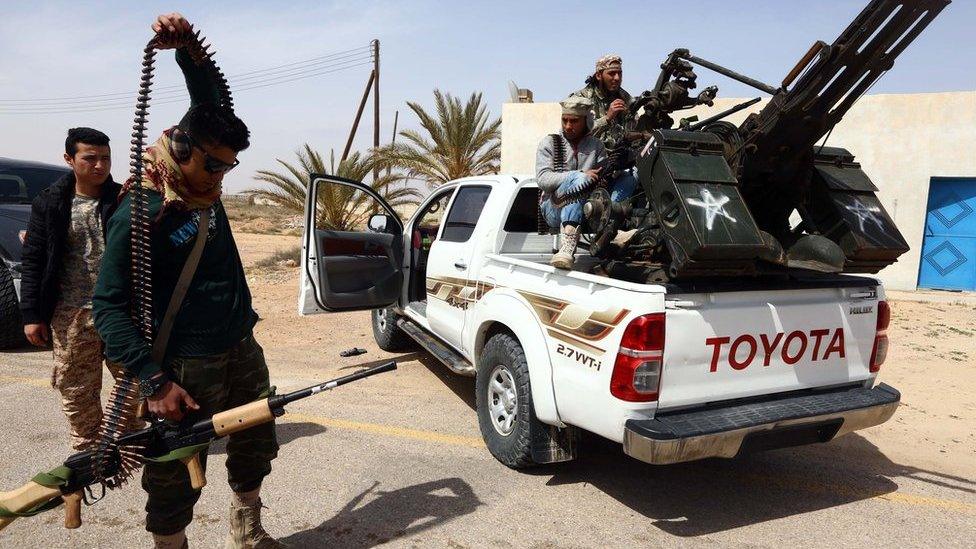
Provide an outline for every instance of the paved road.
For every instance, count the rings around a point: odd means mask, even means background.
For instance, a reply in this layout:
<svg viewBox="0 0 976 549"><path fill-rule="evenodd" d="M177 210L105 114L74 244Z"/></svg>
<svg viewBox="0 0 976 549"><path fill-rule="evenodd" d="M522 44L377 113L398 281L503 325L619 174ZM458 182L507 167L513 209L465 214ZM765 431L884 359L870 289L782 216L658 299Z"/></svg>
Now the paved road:
<svg viewBox="0 0 976 549"><path fill-rule="evenodd" d="M491 458L481 441L473 408L473 380L453 376L427 356L401 355L401 369L296 404L278 428L284 447L265 486L266 528L296 547L370 547L381 544L398 547L589 547L720 546L823 547L828 546L971 547L976 536L976 483L973 479L892 462L870 441L886 428L850 435L826 445L774 451L739 460L712 460L667 467L651 467L626 457L617 446L593 437L584 438L584 453L577 462L522 472L510 471ZM1 486L12 489L39 471L53 467L65 452L67 437L55 395L48 385L50 354L44 351L0 354ZM60 527L60 510L16 522L0 534L0 547L148 547L142 512L145 497L137 485L130 485L83 510L85 526L70 532ZM388 356L369 346L370 354L348 360L311 353L300 360L269 350L273 380L283 391L297 388ZM219 443L213 446L209 484L197 507L195 523L189 529L192 547L220 547L226 530L228 494ZM366 327L364 315L356 313L335 324L358 334Z"/></svg>

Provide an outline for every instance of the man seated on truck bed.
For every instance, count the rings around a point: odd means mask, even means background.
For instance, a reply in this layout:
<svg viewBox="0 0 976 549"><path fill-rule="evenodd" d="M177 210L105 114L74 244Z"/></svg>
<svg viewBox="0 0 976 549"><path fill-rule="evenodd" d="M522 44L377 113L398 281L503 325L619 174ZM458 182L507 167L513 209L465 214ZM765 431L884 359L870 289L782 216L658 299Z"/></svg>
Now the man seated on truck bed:
<svg viewBox="0 0 976 549"><path fill-rule="evenodd" d="M602 141L588 134L592 124L593 102L588 98L574 96L562 101L561 134L552 134L543 138L538 145L536 160L536 177L543 194L540 209L550 227L561 227L562 241L560 248L550 261L551 265L561 269L572 269L575 251L579 241L579 226L583 219L583 203L589 191L573 196L574 191L584 190L595 183L606 160L606 152ZM616 202L629 198L636 187L637 181L628 171L610 184L611 199ZM563 199L560 207L552 202L557 193Z"/></svg>

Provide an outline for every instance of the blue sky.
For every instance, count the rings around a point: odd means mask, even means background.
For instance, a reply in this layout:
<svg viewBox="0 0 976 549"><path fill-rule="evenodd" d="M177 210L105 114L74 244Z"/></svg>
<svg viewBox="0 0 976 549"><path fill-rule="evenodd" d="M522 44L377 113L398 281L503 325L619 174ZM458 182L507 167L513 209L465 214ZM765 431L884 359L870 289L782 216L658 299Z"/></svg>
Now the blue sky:
<svg viewBox="0 0 976 549"><path fill-rule="evenodd" d="M2 100L70 97L137 91L141 49L150 36L148 27L156 13L179 10L212 40L223 72L233 75L304 60L368 44L373 37L381 40L381 140L390 139L394 111L400 109L400 128L417 126L405 103L408 99L429 106L433 87L462 96L481 90L492 113L499 115L509 79L533 90L537 101L555 101L580 86L598 56L613 51L624 57L624 87L637 94L651 84L665 55L677 46L769 83L777 83L817 38L830 43L866 4L868 0L780 1L767 0L674 2L646 0L642 2L353 2L43 2L6 5L0 27L0 111L12 106ZM275 169L275 158L294 159L294 151L306 141L327 154L332 147L340 154L369 70L365 65L309 79L236 93L237 111L252 129L252 146L225 182L232 193L255 185L251 178L256 169ZM905 93L976 90L976 1L955 0L904 53L871 93ZM116 180L125 179L132 106L115 110L51 114L0 114L0 156L59 163L66 128L85 124L102 129L114 140ZM152 137L179 119L185 104L159 104L150 111ZM753 90L702 69L698 71L700 85L717 84L723 97L753 96ZM161 56L156 81L158 87L181 83L170 53ZM372 107L365 113L355 147L365 150L371 143Z"/></svg>

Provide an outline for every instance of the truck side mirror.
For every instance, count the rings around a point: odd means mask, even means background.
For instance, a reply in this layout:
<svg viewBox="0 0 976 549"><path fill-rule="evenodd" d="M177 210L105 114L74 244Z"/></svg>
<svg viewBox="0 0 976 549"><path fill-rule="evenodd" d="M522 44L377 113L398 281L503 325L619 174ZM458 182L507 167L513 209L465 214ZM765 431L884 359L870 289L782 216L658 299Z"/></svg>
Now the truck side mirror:
<svg viewBox="0 0 976 549"><path fill-rule="evenodd" d="M384 214L374 214L370 216L367 226L370 231L380 233L387 232L387 227L390 226L388 215Z"/></svg>

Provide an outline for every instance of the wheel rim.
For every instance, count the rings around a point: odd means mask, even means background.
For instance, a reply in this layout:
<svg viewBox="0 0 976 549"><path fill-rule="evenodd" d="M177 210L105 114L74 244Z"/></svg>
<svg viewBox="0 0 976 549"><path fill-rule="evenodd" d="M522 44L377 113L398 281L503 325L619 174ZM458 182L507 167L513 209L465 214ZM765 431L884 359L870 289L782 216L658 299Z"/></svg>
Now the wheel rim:
<svg viewBox="0 0 976 549"><path fill-rule="evenodd" d="M386 309L382 309L377 312L377 326L381 332L386 330L387 322Z"/></svg>
<svg viewBox="0 0 976 549"><path fill-rule="evenodd" d="M512 433L517 416L518 402L514 379L509 369L503 365L498 365L491 372L487 389L488 409L493 427L500 435L507 436Z"/></svg>

